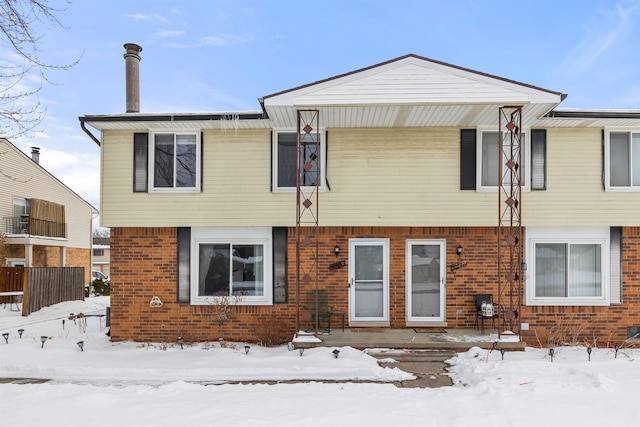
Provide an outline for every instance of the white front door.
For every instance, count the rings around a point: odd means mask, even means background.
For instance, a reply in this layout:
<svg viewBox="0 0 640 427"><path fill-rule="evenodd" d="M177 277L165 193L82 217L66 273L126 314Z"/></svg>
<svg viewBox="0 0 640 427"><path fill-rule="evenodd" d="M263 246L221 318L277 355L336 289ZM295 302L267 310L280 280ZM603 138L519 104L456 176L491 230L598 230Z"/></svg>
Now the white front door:
<svg viewBox="0 0 640 427"><path fill-rule="evenodd" d="M446 267L445 240L407 240L406 256L407 262L406 270L407 284L407 321L445 321L445 279Z"/></svg>
<svg viewBox="0 0 640 427"><path fill-rule="evenodd" d="M388 321L389 317L389 276L388 272L389 258L389 239L351 239L349 243L349 273L350 277L349 288L349 321L369 321L373 322Z"/></svg>

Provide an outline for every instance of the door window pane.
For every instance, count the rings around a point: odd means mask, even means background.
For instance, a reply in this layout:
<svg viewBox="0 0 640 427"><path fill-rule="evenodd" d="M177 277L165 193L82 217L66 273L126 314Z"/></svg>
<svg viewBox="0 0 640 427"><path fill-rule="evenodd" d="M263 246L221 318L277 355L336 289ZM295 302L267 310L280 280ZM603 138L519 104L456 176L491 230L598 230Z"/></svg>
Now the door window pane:
<svg viewBox="0 0 640 427"><path fill-rule="evenodd" d="M411 278L411 317L440 317L441 313L440 304L440 245L420 245L416 244L411 246L411 261L412 265Z"/></svg>

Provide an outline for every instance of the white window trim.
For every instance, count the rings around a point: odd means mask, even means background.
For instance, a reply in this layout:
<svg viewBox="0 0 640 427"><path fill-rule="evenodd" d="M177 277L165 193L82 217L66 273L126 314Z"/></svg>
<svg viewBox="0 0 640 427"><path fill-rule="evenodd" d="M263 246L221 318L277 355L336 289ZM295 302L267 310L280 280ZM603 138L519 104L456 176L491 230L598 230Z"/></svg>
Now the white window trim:
<svg viewBox="0 0 640 427"><path fill-rule="evenodd" d="M525 257L528 267L525 279L525 299L527 305L538 306L611 306L610 259L610 227L526 227L526 252ZM564 243L601 244L601 260L602 294L597 297L568 297L564 298L540 297L535 297L535 243Z"/></svg>
<svg viewBox="0 0 640 427"><path fill-rule="evenodd" d="M149 193L197 193L201 191L201 176L202 172L201 149L201 130L181 130L164 129L160 130L149 130L148 157L148 183L147 185ZM193 135L196 135L196 168L195 187L184 187L158 188L154 187L155 167L155 134Z"/></svg>
<svg viewBox="0 0 640 427"><path fill-rule="evenodd" d="M640 134L640 129L618 128L607 128L604 129L604 171L605 191L614 192L640 192L640 186L610 186L610 133L636 133Z"/></svg>
<svg viewBox="0 0 640 427"><path fill-rule="evenodd" d="M278 186L278 134L283 133L296 133L297 129L280 129L274 132L274 137L272 151L272 158L273 163L272 172L273 192L278 193L290 193L296 191L296 187L282 187ZM325 185L326 181L326 176L325 172L326 168L326 150L324 130L319 130L321 159L320 184L317 186L319 191L324 192L326 189ZM302 186L301 188L306 191L311 190L314 186Z"/></svg>
<svg viewBox="0 0 640 427"><path fill-rule="evenodd" d="M485 192L495 192L498 190L498 186L482 186L482 145L483 141L482 136L484 132L499 132L499 130L495 128L477 128L476 147L476 191ZM530 129L523 129L521 133L524 135L525 142L523 151L522 152L522 163L524 167L524 172L522 178L522 191L530 192L530 168L530 154L531 144Z"/></svg>
<svg viewBox="0 0 640 427"><path fill-rule="evenodd" d="M273 305L273 274L272 269L273 261L272 232L271 227L192 227L191 232L191 258L190 263L191 275L190 292L192 305L215 305L219 297L198 295L199 265L199 244L207 243L264 244L264 257L263 261L264 269L264 296L243 296L236 305Z"/></svg>

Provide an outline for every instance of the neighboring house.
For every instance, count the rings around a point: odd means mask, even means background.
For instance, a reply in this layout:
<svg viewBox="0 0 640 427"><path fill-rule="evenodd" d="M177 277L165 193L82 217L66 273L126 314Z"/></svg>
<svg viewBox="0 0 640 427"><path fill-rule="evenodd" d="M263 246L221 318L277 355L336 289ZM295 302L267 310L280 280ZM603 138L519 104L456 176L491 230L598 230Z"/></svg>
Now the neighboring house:
<svg viewBox="0 0 640 427"><path fill-rule="evenodd" d="M6 139L0 139L0 217L2 221L0 230L4 238L0 251L0 266L50 267L85 267L85 284L90 282L91 258L92 219L97 210L47 171L39 163L39 149L34 147L30 158Z"/></svg>
<svg viewBox="0 0 640 427"><path fill-rule="evenodd" d="M99 271L107 277L111 276L110 275L110 237L93 237L93 245L92 270Z"/></svg>
<svg viewBox="0 0 640 427"><path fill-rule="evenodd" d="M308 324L309 292L318 288L332 310L345 311L348 327L405 328L427 327L472 328L477 318L472 295L490 292L502 306L505 323L532 343L551 338L562 326L590 340L624 340L640 320L640 111L556 110L565 94L412 55L260 98L262 111L223 113L139 113L137 77L140 47L127 44L127 113L80 116L81 125L101 147L101 225L111 228L111 339L116 340L215 340L220 334L229 339L257 339L259 328L276 320L294 333ZM219 329L215 323L221 295L241 295L229 321ZM499 179L499 158L518 161L506 175ZM517 154L497 154L514 137ZM100 141L87 130L86 124L100 131ZM300 136L300 169L297 165L297 132Z"/></svg>

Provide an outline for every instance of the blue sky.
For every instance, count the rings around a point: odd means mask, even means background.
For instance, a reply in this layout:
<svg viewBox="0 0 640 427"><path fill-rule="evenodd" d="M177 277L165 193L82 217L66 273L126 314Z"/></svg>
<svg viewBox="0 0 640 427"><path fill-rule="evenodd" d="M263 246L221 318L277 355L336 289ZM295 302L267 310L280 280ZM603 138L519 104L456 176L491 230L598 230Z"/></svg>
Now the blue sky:
<svg viewBox="0 0 640 427"><path fill-rule="evenodd" d="M80 128L78 116L125 112L124 43L131 42L141 45L141 112L196 112L260 110L257 98L409 54L414 54L568 94L560 108L611 109L640 109L640 0L520 0L437 0L325 0L308 1L272 0L171 0L75 0L57 15L66 28L38 27L43 36L42 57L52 64L69 64L80 58L80 62L69 70L50 73L39 97L49 114L35 136L11 141L28 154L31 146L41 146L41 164L86 200L99 208L99 149ZM16 61L12 54L0 42L0 62ZM63 0L51 0L55 4L66 5Z"/></svg>

